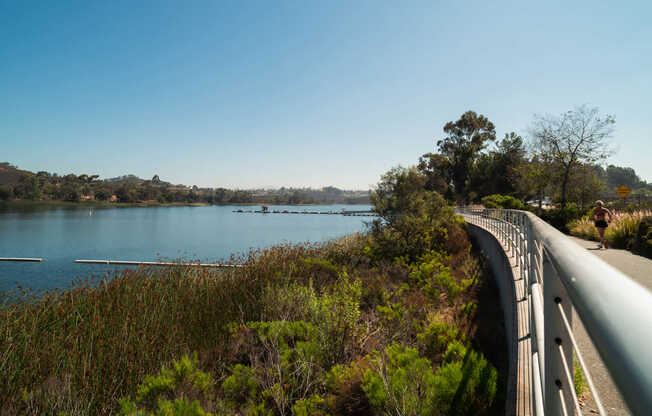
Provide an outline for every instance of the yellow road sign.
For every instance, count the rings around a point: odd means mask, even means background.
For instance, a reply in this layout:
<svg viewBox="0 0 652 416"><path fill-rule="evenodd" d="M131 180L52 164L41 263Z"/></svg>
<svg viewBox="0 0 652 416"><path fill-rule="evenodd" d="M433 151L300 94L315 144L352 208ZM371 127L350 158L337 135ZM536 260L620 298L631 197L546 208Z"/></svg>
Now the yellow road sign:
<svg viewBox="0 0 652 416"><path fill-rule="evenodd" d="M627 196L631 191L627 186L623 185L622 185L616 189L616 192L623 198L627 197Z"/></svg>

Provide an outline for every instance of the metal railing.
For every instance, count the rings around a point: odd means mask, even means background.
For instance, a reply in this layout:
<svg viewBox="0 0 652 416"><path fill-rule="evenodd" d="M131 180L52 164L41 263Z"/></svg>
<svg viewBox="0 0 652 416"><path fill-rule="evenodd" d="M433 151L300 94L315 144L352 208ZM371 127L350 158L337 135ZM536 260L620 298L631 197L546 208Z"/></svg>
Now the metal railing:
<svg viewBox="0 0 652 416"><path fill-rule="evenodd" d="M574 388L573 369L573 351L584 374L590 391L594 397L600 415L606 414L586 364L578 347L572 329L572 311L576 311L630 410L637 415L652 415L652 293L581 247L533 214L525 211L457 208L456 212L468 222L488 231L501 242L507 255L514 258L527 290L530 312L531 361L528 365L532 378L531 405L536 415L583 414Z"/></svg>

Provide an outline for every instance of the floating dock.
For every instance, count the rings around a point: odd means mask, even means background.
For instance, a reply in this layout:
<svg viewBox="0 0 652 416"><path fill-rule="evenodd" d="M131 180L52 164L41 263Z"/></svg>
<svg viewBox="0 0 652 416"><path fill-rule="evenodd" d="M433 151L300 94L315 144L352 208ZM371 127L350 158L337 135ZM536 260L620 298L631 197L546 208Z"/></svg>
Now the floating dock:
<svg viewBox="0 0 652 416"><path fill-rule="evenodd" d="M41 262L44 260L41 258L17 258L11 257L7 258L3 257L0 257L0 261L15 262Z"/></svg>
<svg viewBox="0 0 652 416"><path fill-rule="evenodd" d="M370 211L301 211L279 210L269 210L265 211L261 210L244 210L240 209L232 211L235 213L248 213L271 214L299 214L322 215L332 215L355 216L377 216L376 212Z"/></svg>
<svg viewBox="0 0 652 416"><path fill-rule="evenodd" d="M150 266L172 266L195 267L222 268L243 267L243 264L224 264L202 263L188 263L166 262L135 261L113 260L91 260L77 259L74 263L93 264L118 265L128 265L137 266L141 265Z"/></svg>

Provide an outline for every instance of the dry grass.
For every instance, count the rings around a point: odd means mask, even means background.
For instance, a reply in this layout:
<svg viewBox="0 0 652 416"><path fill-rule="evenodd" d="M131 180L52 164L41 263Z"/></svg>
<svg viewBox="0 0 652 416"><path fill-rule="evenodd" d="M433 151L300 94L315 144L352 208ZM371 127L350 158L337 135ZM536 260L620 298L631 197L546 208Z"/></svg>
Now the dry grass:
<svg viewBox="0 0 652 416"><path fill-rule="evenodd" d="M628 241L635 236L640 222L643 218L652 216L652 211L648 210L641 210L632 212L613 212L612 220L605 233L605 238L613 248L627 248ZM569 224L569 228L571 235L590 240L599 241L598 234L592 218L588 216L581 219L573 221Z"/></svg>

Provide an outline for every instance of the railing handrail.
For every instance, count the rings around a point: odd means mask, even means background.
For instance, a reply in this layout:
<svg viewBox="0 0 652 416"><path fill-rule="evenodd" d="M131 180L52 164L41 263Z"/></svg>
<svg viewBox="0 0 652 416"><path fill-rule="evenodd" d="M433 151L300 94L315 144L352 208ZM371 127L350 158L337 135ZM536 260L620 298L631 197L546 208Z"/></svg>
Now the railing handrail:
<svg viewBox="0 0 652 416"><path fill-rule="evenodd" d="M638 414L649 414L652 404L652 294L647 289L569 239L565 235L530 212L521 211L526 214L534 228L535 235L542 241L548 257L553 263L583 324L597 349L609 372L631 410Z"/></svg>
<svg viewBox="0 0 652 416"><path fill-rule="evenodd" d="M652 293L642 286L575 243L559 231L530 212L515 210L495 210L459 209L461 213L474 216L486 216L505 221L513 216L526 219L526 224L519 224L518 230L533 242L529 249L539 244L563 284L568 296L613 379L630 409L636 414L649 414L652 404ZM537 284L536 280L530 275L530 283ZM543 284L545 288L546 278L543 274ZM550 317L544 316L546 323Z"/></svg>

